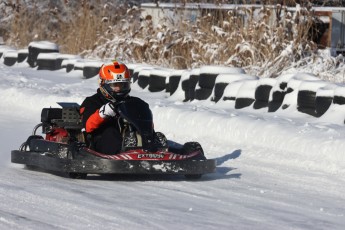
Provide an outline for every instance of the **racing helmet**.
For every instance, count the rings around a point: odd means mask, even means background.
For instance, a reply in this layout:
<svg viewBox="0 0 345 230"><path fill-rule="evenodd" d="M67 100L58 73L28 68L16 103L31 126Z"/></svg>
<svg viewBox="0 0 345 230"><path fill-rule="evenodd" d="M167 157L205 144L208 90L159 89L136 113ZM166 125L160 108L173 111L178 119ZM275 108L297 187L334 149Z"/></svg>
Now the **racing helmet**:
<svg viewBox="0 0 345 230"><path fill-rule="evenodd" d="M107 64L103 64L100 69L99 76L99 87L101 92L105 98L111 101L115 101L122 98L126 97L129 93L131 89L131 81L130 74L129 70L125 64L114 61L113 63Z"/></svg>

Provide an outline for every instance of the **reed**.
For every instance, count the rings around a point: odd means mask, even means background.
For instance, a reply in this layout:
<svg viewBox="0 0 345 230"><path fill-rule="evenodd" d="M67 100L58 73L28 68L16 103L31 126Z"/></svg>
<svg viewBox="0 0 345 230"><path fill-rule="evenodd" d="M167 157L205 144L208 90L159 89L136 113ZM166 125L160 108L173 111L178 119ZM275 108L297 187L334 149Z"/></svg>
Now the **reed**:
<svg viewBox="0 0 345 230"><path fill-rule="evenodd" d="M87 1L64 1L60 8L52 6L43 13L39 11L37 3L31 7L21 7L15 9L9 41L18 47L22 47L34 40L50 40L60 45L60 52L78 54L88 58L117 59L127 62L144 63L172 68L195 68L204 65L225 65L242 67L252 74L268 77L276 77L287 66L300 60L307 56L312 56L317 50L317 46L313 41L311 34L316 18L310 7L309 1L300 1L301 5L296 5L295 1L273 1L264 1L260 8L254 7L244 7L240 6L230 10L207 10L199 9L198 16L192 20L186 16L187 12L185 8L175 8L173 19L168 17L162 19L158 24L154 24L151 14L142 19L140 9L126 4L92 4ZM288 10L288 6L296 6L294 11ZM217 4L224 4L230 1L217 1ZM185 4L192 1L184 1Z"/></svg>

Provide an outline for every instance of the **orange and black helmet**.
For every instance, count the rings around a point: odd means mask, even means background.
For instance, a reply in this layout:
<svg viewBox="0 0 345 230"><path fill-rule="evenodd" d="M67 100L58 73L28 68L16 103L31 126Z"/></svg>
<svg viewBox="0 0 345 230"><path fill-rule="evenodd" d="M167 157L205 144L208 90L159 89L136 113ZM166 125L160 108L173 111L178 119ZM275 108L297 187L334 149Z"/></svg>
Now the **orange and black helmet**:
<svg viewBox="0 0 345 230"><path fill-rule="evenodd" d="M109 64L105 64L101 66L99 74L99 86L102 93L108 100L114 101L122 97L126 97L129 93L131 89L131 79L129 70L125 64L116 61Z"/></svg>

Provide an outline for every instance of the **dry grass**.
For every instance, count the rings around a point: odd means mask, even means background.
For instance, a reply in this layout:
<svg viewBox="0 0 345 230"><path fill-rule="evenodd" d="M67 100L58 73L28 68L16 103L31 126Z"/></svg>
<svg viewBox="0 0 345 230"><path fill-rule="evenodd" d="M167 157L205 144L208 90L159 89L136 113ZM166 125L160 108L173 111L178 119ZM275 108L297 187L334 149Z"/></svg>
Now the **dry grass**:
<svg viewBox="0 0 345 230"><path fill-rule="evenodd" d="M275 4L273 8L263 5L259 10L252 8L238 8L231 10L200 10L200 14L194 22L187 19L172 22L172 19L165 18L158 25L154 25L150 15L140 19L140 9L134 7L130 8L125 5L113 5L109 4L98 7L89 4L85 1L74 3L73 8L67 0L62 7L69 15L63 15L58 9L52 8L40 16L37 8L30 9L23 7L15 11L15 15L12 25L10 42L18 47L27 45L32 40L52 40L61 46L61 52L79 54L87 57L114 58L133 63L146 63L173 68L194 68L204 65L214 64L219 65L228 65L246 68L249 73L261 76L272 77L276 76L287 66L315 53L317 49L310 36L311 29L314 24L315 17L304 0L306 8L296 8L297 12L288 12L286 4L291 5L294 1L279 1L286 5ZM187 12L183 9L176 9L176 18L181 18ZM218 1L220 5L225 1ZM65 10L69 8L73 10Z"/></svg>

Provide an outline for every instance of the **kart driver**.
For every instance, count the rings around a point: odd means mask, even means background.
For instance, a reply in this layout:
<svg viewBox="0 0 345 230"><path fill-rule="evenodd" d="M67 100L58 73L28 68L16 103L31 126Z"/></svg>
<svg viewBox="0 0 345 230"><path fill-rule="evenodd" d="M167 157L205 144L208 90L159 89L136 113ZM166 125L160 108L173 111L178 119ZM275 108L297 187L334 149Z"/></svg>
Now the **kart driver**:
<svg viewBox="0 0 345 230"><path fill-rule="evenodd" d="M100 68L99 77L99 87L96 94L86 98L83 102L80 108L80 112L82 119L83 127L83 131L86 132L86 142L90 143L90 147L96 151L106 154L116 154L121 150L122 144L122 137L120 131L120 125L118 122L118 117L114 109L116 104L119 103L129 97L129 93L131 90L131 83L130 72L125 64L116 61L109 64L105 64Z"/></svg>

